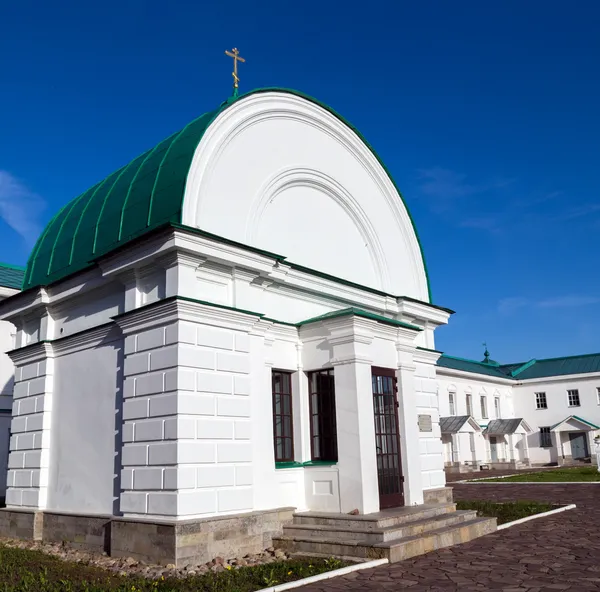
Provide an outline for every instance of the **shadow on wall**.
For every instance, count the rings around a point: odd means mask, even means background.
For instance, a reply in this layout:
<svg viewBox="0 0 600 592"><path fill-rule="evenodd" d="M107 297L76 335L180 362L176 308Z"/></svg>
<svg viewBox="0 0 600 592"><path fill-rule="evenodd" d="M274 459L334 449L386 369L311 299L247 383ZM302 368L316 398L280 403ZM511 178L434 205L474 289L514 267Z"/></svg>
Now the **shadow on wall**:
<svg viewBox="0 0 600 592"><path fill-rule="evenodd" d="M123 340L117 346L117 361L115 393L115 426L114 431L115 435L114 450L114 466L113 489L113 515L120 515L121 472L122 437L123 421L123 407L124 399L123 395L124 367L124 351Z"/></svg>
<svg viewBox="0 0 600 592"><path fill-rule="evenodd" d="M7 478L9 449L10 449L11 426L12 412L12 404L0 409L0 507L4 507ZM10 393L6 398L12 403L12 395L14 384L14 377L11 377L5 384L0 391L2 393Z"/></svg>

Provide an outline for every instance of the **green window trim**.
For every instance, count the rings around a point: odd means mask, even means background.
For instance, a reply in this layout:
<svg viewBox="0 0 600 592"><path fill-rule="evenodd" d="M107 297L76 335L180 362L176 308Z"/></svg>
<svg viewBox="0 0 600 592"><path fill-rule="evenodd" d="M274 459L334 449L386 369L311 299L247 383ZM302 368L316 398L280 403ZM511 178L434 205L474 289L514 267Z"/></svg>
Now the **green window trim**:
<svg viewBox="0 0 600 592"><path fill-rule="evenodd" d="M337 465L337 461L307 461L305 462L294 461L290 462L275 462L275 468L278 469L301 468L315 466L333 466Z"/></svg>

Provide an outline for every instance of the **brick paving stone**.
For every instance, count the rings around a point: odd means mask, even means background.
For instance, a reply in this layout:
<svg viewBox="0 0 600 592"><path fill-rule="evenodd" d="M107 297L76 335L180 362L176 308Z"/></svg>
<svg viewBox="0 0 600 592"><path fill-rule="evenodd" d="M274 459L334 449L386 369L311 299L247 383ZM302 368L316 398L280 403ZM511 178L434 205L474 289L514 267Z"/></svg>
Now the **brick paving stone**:
<svg viewBox="0 0 600 592"><path fill-rule="evenodd" d="M456 480L468 478L465 474L449 476L455 499L500 501L533 500L559 504L577 503L577 509L538 519L453 547L401 562L355 573L299 588L300 592L330 592L360 590L371 592L382 590L409 590L413 592L435 592L492 590L506 592L553 592L562 591L587 592L600 591L600 516L600 486L584 484L531 484L515 483L498 485L486 484L459 484Z"/></svg>

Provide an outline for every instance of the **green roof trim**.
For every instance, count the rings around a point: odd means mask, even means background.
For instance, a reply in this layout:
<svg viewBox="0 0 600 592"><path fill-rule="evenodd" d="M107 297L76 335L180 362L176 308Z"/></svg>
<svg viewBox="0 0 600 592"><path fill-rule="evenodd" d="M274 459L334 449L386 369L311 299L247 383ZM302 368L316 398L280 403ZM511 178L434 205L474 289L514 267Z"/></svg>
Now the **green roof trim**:
<svg viewBox="0 0 600 592"><path fill-rule="evenodd" d="M549 428L552 430L564 423L572 419L573 419L591 427L592 429L596 430L600 430L600 426L597 425L580 417L575 415L572 415L567 417Z"/></svg>
<svg viewBox="0 0 600 592"><path fill-rule="evenodd" d="M187 125L86 191L67 204L52 218L39 238L29 258L22 286L24 290L39 286L46 286L90 266L94 260L113 251L127 242L167 223L182 224L183 201L187 177L194 153L204 134L215 118L236 102L257 93L276 92L292 94L309 101L328 111L353 131L372 153L393 183L408 213L422 256L428 290L428 297L431 302L430 280L421 242L413 218L399 189L383 161L359 131L331 107L308 95L292 89L271 87L257 89L236 97L230 97L217 108L202 115Z"/></svg>
<svg viewBox="0 0 600 592"><path fill-rule="evenodd" d="M297 326L301 326L312 323L350 315L377 321L383 324L406 328L417 331L423 331L420 327L407 323L372 313L370 313L362 309L353 307L347 308L323 314L297 323Z"/></svg>
<svg viewBox="0 0 600 592"><path fill-rule="evenodd" d="M20 290L22 285L25 272L25 268L8 264L0 263L0 287Z"/></svg>
<svg viewBox="0 0 600 592"><path fill-rule="evenodd" d="M530 361L515 369L510 372L511 376L514 377L516 376L530 367L534 364L535 364L537 360L535 359L530 360Z"/></svg>

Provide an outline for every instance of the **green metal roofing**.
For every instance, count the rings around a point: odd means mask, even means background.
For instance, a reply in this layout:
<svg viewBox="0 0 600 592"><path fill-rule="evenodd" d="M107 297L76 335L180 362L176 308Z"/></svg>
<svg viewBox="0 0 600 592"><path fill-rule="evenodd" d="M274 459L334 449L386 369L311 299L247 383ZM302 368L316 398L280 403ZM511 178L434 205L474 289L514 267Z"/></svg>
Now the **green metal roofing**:
<svg viewBox="0 0 600 592"><path fill-rule="evenodd" d="M320 321L327 320L339 317L352 315L377 321L386 324L411 329L417 331L423 330L417 326L380 315L368 312L359 308L350 307L347 308L323 314L300 322L295 325L299 326Z"/></svg>
<svg viewBox="0 0 600 592"><path fill-rule="evenodd" d="M534 360L532 364L527 363L527 367L523 368L522 371L514 371L513 374L518 380L523 380L577 374L582 374L596 372L600 372L600 353L538 360Z"/></svg>
<svg viewBox="0 0 600 592"><path fill-rule="evenodd" d="M86 191L63 207L48 224L36 244L30 256L22 289L47 285L88 267L99 257L107 254L125 243L167 223L182 223L183 199L188 173L194 153L205 132L214 119L234 103L252 94L268 92L281 92L296 95L312 102L327 110L352 129L372 152L393 182L391 175L379 157L360 132L330 107L311 97L297 91L279 88L256 89L238 97L231 97L214 110L207 112ZM416 227L411 216L411 220L423 259L430 301L431 297L427 269Z"/></svg>
<svg viewBox="0 0 600 592"><path fill-rule="evenodd" d="M493 366L484 362L479 362L447 355L443 354L437 361L437 365L441 367L474 373L486 375L498 378L511 378L502 369L502 367L497 366Z"/></svg>
<svg viewBox="0 0 600 592"><path fill-rule="evenodd" d="M495 366L491 366L485 363L455 357L444 354L438 359L437 366L492 376L517 380L523 380L539 378L549 378L559 376L600 372L600 353L539 360L534 359L524 363L517 363Z"/></svg>
<svg viewBox="0 0 600 592"><path fill-rule="evenodd" d="M26 268L0 263L0 286L15 289L21 289Z"/></svg>

